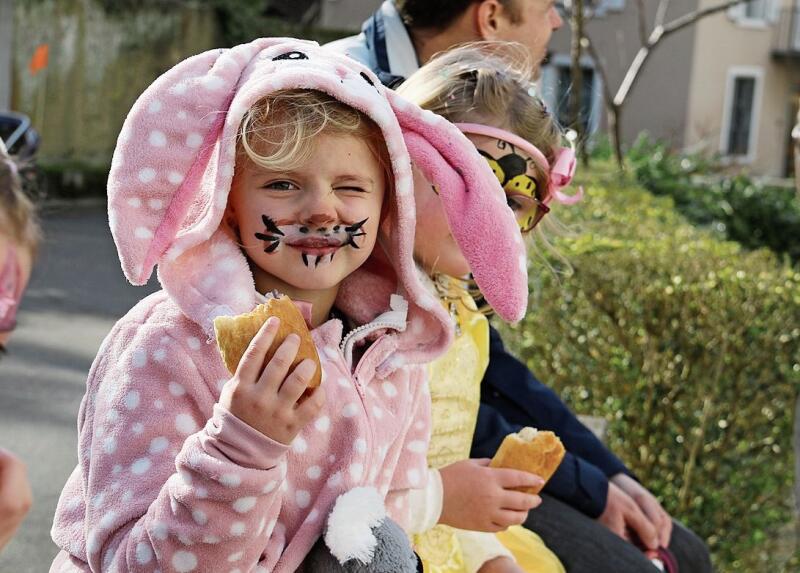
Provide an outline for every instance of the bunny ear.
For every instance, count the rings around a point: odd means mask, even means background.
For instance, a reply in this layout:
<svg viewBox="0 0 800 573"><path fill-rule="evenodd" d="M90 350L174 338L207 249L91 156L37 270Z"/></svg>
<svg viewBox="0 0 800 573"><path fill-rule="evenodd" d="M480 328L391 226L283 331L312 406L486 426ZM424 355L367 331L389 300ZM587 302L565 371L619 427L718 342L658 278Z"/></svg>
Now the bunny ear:
<svg viewBox="0 0 800 573"><path fill-rule="evenodd" d="M451 232L467 261L477 284L486 300L504 320L514 322L524 317L527 305L527 262L525 248L514 214L506 204L505 195L490 167L460 130L443 118L411 104L393 92L386 92L398 118L412 161L438 190Z"/></svg>
<svg viewBox="0 0 800 573"><path fill-rule="evenodd" d="M202 188L228 189L233 174L234 156L233 145L221 149L220 136L237 85L251 60L264 49L287 40L260 39L228 50L212 50L184 60L158 78L137 100L124 123L113 157L108 186L110 225L125 275L132 284L146 284L157 261L173 243L178 234L199 231L210 236L217 224L210 221L221 212L213 192L199 193Z"/></svg>

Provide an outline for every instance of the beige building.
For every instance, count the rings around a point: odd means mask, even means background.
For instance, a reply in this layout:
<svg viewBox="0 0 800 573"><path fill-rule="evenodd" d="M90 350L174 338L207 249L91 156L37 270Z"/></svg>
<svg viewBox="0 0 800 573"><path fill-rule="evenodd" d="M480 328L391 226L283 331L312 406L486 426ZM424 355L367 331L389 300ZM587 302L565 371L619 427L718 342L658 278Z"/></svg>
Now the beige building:
<svg viewBox="0 0 800 573"><path fill-rule="evenodd" d="M793 172L791 132L800 96L800 0L754 0L706 18L665 39L652 53L629 97L623 116L623 139L629 145L642 130L686 150L718 152L733 166L741 166L757 174L781 177ZM636 2L629 0L601 0L587 28L607 71L612 92L616 89L640 45ZM552 57L543 74L543 92L555 109L563 109L569 91L569 29L563 29L556 34L552 43ZM591 59L586 58L583 65L587 74L585 119L593 129L603 129L606 123L600 78ZM689 12L717 4L720 0L673 0L666 21ZM648 2L647 22L652 24L657 1Z"/></svg>
<svg viewBox="0 0 800 573"><path fill-rule="evenodd" d="M791 158L791 132L800 96L800 0L752 0L747 3L711 16L666 38L652 53L625 105L623 120L623 140L630 145L643 130L656 138L669 141L677 148L695 151L719 152L730 163L763 175L786 176L793 170ZM613 93L616 89L640 46L638 4L635 0L592 0L593 8L587 28L603 61ZM552 37L550 63L543 68L541 90L550 106L559 111L564 120L571 86L569 49L570 31L566 25ZM380 4L380 0L322 0L320 24L331 29L358 31L361 22ZM600 77L591 58L585 57L583 63L585 75L583 120L593 132L604 130L607 124ZM721 0L671 0L666 22L689 12L716 4ZM646 21L652 25L658 0L646 0Z"/></svg>

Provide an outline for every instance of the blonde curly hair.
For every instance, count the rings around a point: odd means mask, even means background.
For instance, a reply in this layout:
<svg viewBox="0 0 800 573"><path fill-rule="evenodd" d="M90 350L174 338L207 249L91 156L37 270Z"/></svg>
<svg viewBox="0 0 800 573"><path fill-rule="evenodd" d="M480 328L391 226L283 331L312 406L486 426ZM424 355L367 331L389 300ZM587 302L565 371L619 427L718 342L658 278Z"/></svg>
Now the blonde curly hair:
<svg viewBox="0 0 800 573"><path fill-rule="evenodd" d="M379 127L363 113L320 91L303 89L279 90L262 98L247 112L242 120L237 140L237 161L247 158L259 167L271 171L289 171L307 162L313 150L315 138L320 134L339 135L349 135L363 140L384 169L387 190L391 188L393 183L390 160L383 135Z"/></svg>

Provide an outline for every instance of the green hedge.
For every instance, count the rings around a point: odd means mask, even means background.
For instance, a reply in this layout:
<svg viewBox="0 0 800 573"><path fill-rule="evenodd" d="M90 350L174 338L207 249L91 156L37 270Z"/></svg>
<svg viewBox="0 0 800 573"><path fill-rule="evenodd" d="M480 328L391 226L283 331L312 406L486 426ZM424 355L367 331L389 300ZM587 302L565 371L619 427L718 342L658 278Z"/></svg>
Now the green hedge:
<svg viewBox="0 0 800 573"><path fill-rule="evenodd" d="M783 526L791 523L792 450L791 445L792 414L800 381L800 272L778 262L766 249L747 253L736 243L724 242L684 221L669 199L655 197L631 183L602 175L584 181L588 199L573 208L556 208L564 220L581 234L557 241L557 246L575 268L571 277L542 270L531 274L534 290L529 315L522 323L506 331L511 347L578 412L605 416L610 422L608 443L661 499L667 509L709 541L719 571L775 571L781 552L772 541Z"/></svg>
<svg viewBox="0 0 800 573"><path fill-rule="evenodd" d="M676 207L692 222L710 226L724 237L736 241L749 248L767 247L781 255L787 254L795 263L800 261L800 201L794 187L780 187L763 185L743 174L732 176L702 177L720 170L714 160L705 159L697 155L680 155L669 151L665 145L641 137L627 155L639 182L655 194L673 197Z"/></svg>

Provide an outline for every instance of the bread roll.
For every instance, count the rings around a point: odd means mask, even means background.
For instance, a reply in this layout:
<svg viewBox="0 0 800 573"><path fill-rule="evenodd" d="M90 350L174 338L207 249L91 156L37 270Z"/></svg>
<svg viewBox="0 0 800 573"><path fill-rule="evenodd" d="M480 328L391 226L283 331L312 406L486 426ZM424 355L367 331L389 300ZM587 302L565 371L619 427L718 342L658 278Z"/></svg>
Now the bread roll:
<svg viewBox="0 0 800 573"><path fill-rule="evenodd" d="M282 297L269 299L266 303L258 306L251 312L235 316L222 316L215 318L214 325L217 343L227 369L233 374L252 339L270 316L277 316L281 321L275 338L266 355L265 363L270 360L278 348L290 333L295 333L301 338L298 352L291 366L292 370L304 359L312 359L317 367L308 388L310 390L319 386L321 382L321 368L318 354L315 345L301 313L287 295Z"/></svg>
<svg viewBox="0 0 800 573"><path fill-rule="evenodd" d="M565 454L565 450L559 438L552 431L539 431L530 427L525 427L517 433L512 433L506 437L490 463L490 467L515 469L530 472L542 478L546 483L557 469ZM544 486L544 482L540 487L518 488L522 491L533 494L538 494Z"/></svg>

